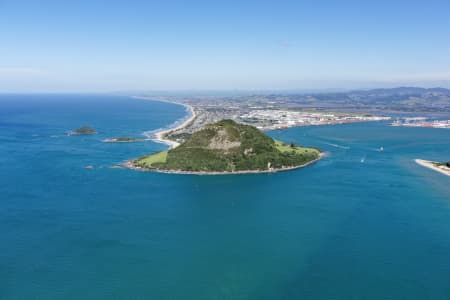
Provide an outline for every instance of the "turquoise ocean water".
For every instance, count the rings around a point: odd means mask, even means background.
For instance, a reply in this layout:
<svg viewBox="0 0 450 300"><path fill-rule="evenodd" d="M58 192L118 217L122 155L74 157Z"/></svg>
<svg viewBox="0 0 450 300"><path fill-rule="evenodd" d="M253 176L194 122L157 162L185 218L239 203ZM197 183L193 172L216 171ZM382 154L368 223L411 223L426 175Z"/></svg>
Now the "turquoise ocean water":
<svg viewBox="0 0 450 300"><path fill-rule="evenodd" d="M165 127L186 116L185 108L174 104L133 99L125 97L89 95L1 95L0 100L0 299L319 299L450 299L450 178L417 165L412 159L450 160L450 130L392 127L383 122L319 127L306 127L270 132L272 136L284 141L318 147L329 152L329 156L308 168L274 174L219 176L195 176L162 174L108 168L127 159L164 149L164 145L151 142L116 144L101 143L102 138L118 136L144 137L143 133ZM67 136L67 132L84 124L94 126L100 133L92 136ZM91 164L95 169L84 169Z"/></svg>

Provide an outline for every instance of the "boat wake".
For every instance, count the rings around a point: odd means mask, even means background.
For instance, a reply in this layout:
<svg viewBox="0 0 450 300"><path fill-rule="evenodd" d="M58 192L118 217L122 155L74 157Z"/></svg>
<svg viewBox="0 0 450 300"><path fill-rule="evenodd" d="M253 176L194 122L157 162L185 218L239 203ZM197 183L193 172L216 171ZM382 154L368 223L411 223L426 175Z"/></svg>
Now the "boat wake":
<svg viewBox="0 0 450 300"><path fill-rule="evenodd" d="M322 143L338 148L342 149L346 149L346 150L350 149L350 147L336 144L324 142Z"/></svg>

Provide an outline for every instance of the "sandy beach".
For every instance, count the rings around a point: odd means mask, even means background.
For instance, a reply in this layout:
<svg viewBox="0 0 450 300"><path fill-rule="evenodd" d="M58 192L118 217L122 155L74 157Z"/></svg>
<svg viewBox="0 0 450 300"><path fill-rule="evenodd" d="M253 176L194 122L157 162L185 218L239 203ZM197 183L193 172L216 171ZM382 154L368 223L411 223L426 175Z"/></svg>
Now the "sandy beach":
<svg viewBox="0 0 450 300"><path fill-rule="evenodd" d="M415 162L420 165L438 172L448 176L450 176L450 168L443 166L437 166L436 167L435 162L419 159L415 159Z"/></svg>
<svg viewBox="0 0 450 300"><path fill-rule="evenodd" d="M173 128L171 128L164 130L158 131L155 135L155 136L152 140L156 142L163 143L168 145L170 150L171 149L175 148L180 145L179 144L178 142L167 139L165 137L169 134L174 132L185 128L191 124L195 119L197 116L194 108L190 105L183 103L176 102L163 100L156 100L152 98L142 97L138 96L134 96L133 98L145 100L157 101L162 102L166 102L181 105L185 107L189 110L191 116L187 119L181 124Z"/></svg>

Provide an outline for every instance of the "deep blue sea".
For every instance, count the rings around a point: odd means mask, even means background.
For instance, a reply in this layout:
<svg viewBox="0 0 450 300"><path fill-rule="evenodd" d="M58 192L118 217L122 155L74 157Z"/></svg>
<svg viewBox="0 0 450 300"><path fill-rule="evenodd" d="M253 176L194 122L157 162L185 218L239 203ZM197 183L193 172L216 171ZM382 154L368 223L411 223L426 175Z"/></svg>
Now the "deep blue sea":
<svg viewBox="0 0 450 300"><path fill-rule="evenodd" d="M119 136L145 137L142 133L169 126L186 115L185 108L179 105L114 96L98 95L0 95L0 299L156 299L256 299L450 299L450 178L415 164L413 158L450 161L450 130L422 128L389 127L385 122L330 126L296 128L269 133L280 140L318 147L329 152L329 156L308 168L274 174L207 176L162 174L110 168L113 164L166 148L161 144L150 142L112 144L100 142L105 138ZM92 136L67 136L68 132L83 125L92 125L99 133Z"/></svg>

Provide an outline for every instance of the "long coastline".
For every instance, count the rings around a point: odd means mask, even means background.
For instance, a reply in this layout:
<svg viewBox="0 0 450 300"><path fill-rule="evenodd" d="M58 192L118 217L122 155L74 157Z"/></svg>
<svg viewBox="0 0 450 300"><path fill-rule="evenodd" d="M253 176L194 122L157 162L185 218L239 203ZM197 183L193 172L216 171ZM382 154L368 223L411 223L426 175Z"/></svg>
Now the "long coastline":
<svg viewBox="0 0 450 300"><path fill-rule="evenodd" d="M198 171L169 170L159 169L150 169L138 167L134 165L133 160L129 160L117 166L140 171L146 171L170 174L200 175L236 175L270 173L274 173L293 170L306 167L307 166L315 163L329 154L322 152L317 159L313 160L301 165L281 168L275 168L267 170L247 170L230 172ZM171 133L185 128L194 122L197 116L196 112L193 106L183 103L173 101L161 100L157 100L152 98L141 96L133 96L132 98L144 100L163 102L181 105L187 108L190 112L190 117L181 124L175 127L164 130L158 131L152 139L153 141L166 144L171 149L178 147L180 145L178 142L167 139L166 136Z"/></svg>
<svg viewBox="0 0 450 300"><path fill-rule="evenodd" d="M420 159L415 159L415 162L420 165L422 166L433 170L448 176L450 176L450 170L449 168L443 169L445 168L441 168L435 165L434 162Z"/></svg>
<svg viewBox="0 0 450 300"><path fill-rule="evenodd" d="M195 111L194 107L188 104L178 102L162 100L158 100L141 96L133 96L133 98L138 99L153 101L163 102L181 105L185 107L189 110L190 114L189 118L188 118L181 124L175 127L159 131L155 133L155 137L152 140L159 143L163 143L169 146L169 150L175 148L180 145L178 142L167 139L166 136L174 132L185 128L191 124L196 119L197 115Z"/></svg>

